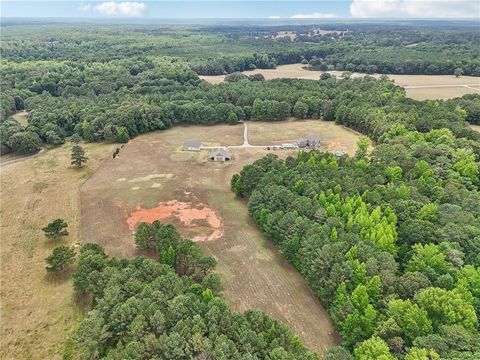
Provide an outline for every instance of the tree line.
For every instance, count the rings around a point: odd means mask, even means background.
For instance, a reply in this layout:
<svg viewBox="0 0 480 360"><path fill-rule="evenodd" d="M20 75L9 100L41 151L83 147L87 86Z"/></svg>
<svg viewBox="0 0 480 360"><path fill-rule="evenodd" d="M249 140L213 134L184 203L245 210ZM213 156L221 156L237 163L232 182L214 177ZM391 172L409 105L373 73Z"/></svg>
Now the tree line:
<svg viewBox="0 0 480 360"><path fill-rule="evenodd" d="M319 26L301 25L266 26L249 24L234 26L193 26L149 25L125 26L119 25L69 24L44 26L36 24L25 26L14 24L3 28L1 50L4 59L17 62L45 60L89 63L128 59L143 60L160 56L176 57L187 62L189 67L201 75L218 75L259 68L274 68L278 65L298 63L318 58L330 69L401 74L454 74L455 69L461 69L464 75L480 76L479 46L475 27L468 23L443 26L421 22L409 24L390 23L376 24L321 24L321 29L345 31L342 35L330 33L322 36L314 31ZM294 41L274 39L276 31L294 31L297 35ZM140 69L132 67L133 74Z"/></svg>
<svg viewBox="0 0 480 360"><path fill-rule="evenodd" d="M216 263L214 258L204 255L198 245L182 237L172 225L140 223L136 235L136 244L140 250L147 250L156 255L157 262L145 256L121 260L107 256L103 248L96 244L85 244L81 246L73 281L77 295L89 298L90 310L80 324L65 352L66 356L84 359L219 359L229 360L264 359L318 359L317 355L307 350L299 339L287 325L274 320L260 311L249 310L242 314L232 311L220 294L222 286L218 275L212 272Z"/></svg>
<svg viewBox="0 0 480 360"><path fill-rule="evenodd" d="M157 58L149 61L125 60L113 60L107 64L97 63L88 64L52 61L38 61L21 63L5 62L1 68L4 90L2 94L2 109L0 121L2 152L30 153L37 151L43 143L55 146L64 142L66 137L75 135L89 142L106 141L123 143L142 133L166 129L176 124L213 124L221 122L234 124L243 120L281 120L290 116L333 120L368 134L375 139L407 113L408 121L402 120L409 129L423 131L436 128L450 128L456 135L478 140L480 135L467 127L465 121L478 122L478 97L466 95L460 100L419 102L407 98L403 89L395 85L385 77L378 80L371 78L338 80L326 74L318 81L294 79L278 79L268 82L258 75L249 77L236 73L229 75L225 83L213 85L199 79L186 63L174 58ZM20 110L27 110L29 114L28 126L23 126L9 116Z"/></svg>
<svg viewBox="0 0 480 360"><path fill-rule="evenodd" d="M368 153L369 138L360 138L355 158L316 151L299 153L282 161L272 154L247 166L231 180L232 189L238 196L247 197L249 211L261 229L302 274L329 312L343 340L341 349L336 348L327 353L324 359L475 359L479 357L480 275L480 175L478 142L456 135L447 128L431 129L425 132L412 130L408 111L400 116L394 113L389 114L397 123L377 133L377 147ZM452 108L449 115L454 119L458 109ZM352 127L361 128L359 123L349 123Z"/></svg>

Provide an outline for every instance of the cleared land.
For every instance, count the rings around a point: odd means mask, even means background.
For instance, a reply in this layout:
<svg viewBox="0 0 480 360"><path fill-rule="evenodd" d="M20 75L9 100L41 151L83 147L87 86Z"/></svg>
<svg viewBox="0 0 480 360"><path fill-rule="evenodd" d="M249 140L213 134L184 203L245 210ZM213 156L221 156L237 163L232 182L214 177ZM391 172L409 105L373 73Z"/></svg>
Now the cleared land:
<svg viewBox="0 0 480 360"><path fill-rule="evenodd" d="M235 160L225 163L207 161L208 151L190 152L182 151L182 143L188 139L197 139L206 144L238 145L243 142L243 126L217 125L213 127L202 126L176 127L167 131L143 135L132 140L121 150L118 158L106 160L100 168L81 188L81 206L82 210L81 237L83 241L95 241L104 246L111 255L130 256L136 254L130 224L141 216L150 220L154 219L156 213L162 221L175 224L185 236L198 238L201 246L218 260L217 271L221 274L225 289L224 294L235 310L242 311L251 308L260 309L280 320L287 322L295 329L310 348L321 353L339 341L326 312L297 271L288 264L258 229L250 217L245 203L236 198L229 188L231 177L245 166L269 152L261 148L239 148L231 149ZM267 131L269 124L279 136L276 140L284 142L294 135L289 128L294 125L299 128L298 134L304 135L316 129L320 121L304 121L296 123L248 124L256 127L249 134L262 143L271 137ZM326 144L326 148L348 151L354 142L354 134L338 126L338 140L336 146ZM293 155L296 151L276 151L279 156ZM333 131L335 124L329 122L324 129ZM288 137L280 130L283 124ZM219 230L221 237L212 236ZM341 142L341 138L346 138L348 144ZM327 134L320 132L320 136L327 138Z"/></svg>
<svg viewBox="0 0 480 360"><path fill-rule="evenodd" d="M408 96L418 100L433 99L447 99L461 96L465 94L474 93L480 93L480 77L464 76L457 78L452 75L387 75L397 84L405 88ZM247 71L243 73L250 75L257 73L261 74L268 80L279 78L296 78L303 79L318 80L322 71L317 71L305 70L303 64L290 64L288 65L281 65L274 69L262 69ZM211 83L216 84L221 82L225 79L222 74L217 76L201 76L199 77ZM335 75L341 75L343 72L334 71L329 72ZM355 73L354 76L364 76L364 74ZM376 78L381 74L375 74Z"/></svg>
<svg viewBox="0 0 480 360"><path fill-rule="evenodd" d="M295 40L296 36L297 36L295 32L291 31L278 31L274 37L276 39L283 39L288 37L291 41Z"/></svg>
<svg viewBox="0 0 480 360"><path fill-rule="evenodd" d="M475 125L471 124L470 126L475 130L480 132L480 125Z"/></svg>
<svg viewBox="0 0 480 360"><path fill-rule="evenodd" d="M342 151L350 155L354 155L356 148L356 142L360 134L350 129L337 125L333 122L317 120L303 120L289 119L288 121L274 122L263 122L251 121L248 123L249 135L249 143L253 145L274 144L291 143L309 134L318 134L321 138L321 149L331 151Z"/></svg>
<svg viewBox="0 0 480 360"><path fill-rule="evenodd" d="M110 157L114 145L88 144L84 146L89 158L87 165L81 170L70 168L70 144L47 151L35 157L1 167L1 197L2 201L1 214L1 314L0 359L61 359L65 344L81 316L81 312L74 302L71 278L67 276L58 278L47 276L45 269L45 259L54 247L60 245L73 245L79 238L80 207L79 186L93 173L105 156ZM58 241L47 241L40 229L53 219L61 217L68 221L70 236Z"/></svg>
<svg viewBox="0 0 480 360"><path fill-rule="evenodd" d="M25 111L21 111L23 112L19 112L11 116L15 119L15 120L19 122L22 126L27 126L28 124L28 113Z"/></svg>

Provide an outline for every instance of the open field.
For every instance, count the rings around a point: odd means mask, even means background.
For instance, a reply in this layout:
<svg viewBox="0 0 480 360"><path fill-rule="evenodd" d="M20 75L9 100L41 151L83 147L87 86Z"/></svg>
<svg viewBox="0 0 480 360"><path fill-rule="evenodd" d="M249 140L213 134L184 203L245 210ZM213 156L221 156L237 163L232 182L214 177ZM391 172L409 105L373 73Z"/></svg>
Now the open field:
<svg viewBox="0 0 480 360"><path fill-rule="evenodd" d="M476 125L472 124L470 126L475 130L480 132L480 125Z"/></svg>
<svg viewBox="0 0 480 360"><path fill-rule="evenodd" d="M427 100L431 99L440 100L445 100L457 97L460 97L466 94L479 93L480 95L480 90L476 90L470 87L458 86L452 87L440 87L418 88L406 88L407 95L412 98L416 100Z"/></svg>
<svg viewBox="0 0 480 360"><path fill-rule="evenodd" d="M98 166L105 156L109 157L114 146L101 144L88 144L84 146L89 158L87 165L81 170L70 168L70 145L66 145L44 152L38 156L3 166L1 170L1 197L2 201L1 214L1 321L0 359L60 359L66 342L81 316L81 312L74 302L71 278L67 276L58 278L47 276L44 260L55 246L73 244L79 240L80 205L79 200L79 187ZM59 241L47 241L40 229L53 219L59 217L64 218L68 224L69 236Z"/></svg>
<svg viewBox="0 0 480 360"><path fill-rule="evenodd" d="M82 210L81 233L82 240L99 242L113 256L133 256L135 252L131 224L142 218L152 221L156 218L175 224L186 237L196 237L206 252L216 257L218 261L217 271L221 274L225 289L224 294L235 310L242 311L251 308L259 309L291 325L311 349L321 353L339 341L326 312L297 271L283 259L274 247L262 234L249 216L245 203L235 198L229 187L231 176L239 171L245 166L269 152L261 148L232 148L234 160L226 163L211 162L207 160L208 151L190 152L182 151L182 143L188 139L197 139L205 143L242 144L243 126L217 125L213 127L204 126L176 127L169 130L140 136L130 141L121 151L117 159L107 159L99 169L81 188L81 206ZM260 141L270 139L263 132L269 124L250 124L256 128L250 133ZM285 126L288 134L293 134L290 123L282 122L271 126L277 134L281 134L280 127ZM301 121L305 131L311 126L317 129L319 121ZM335 150L350 150L351 143L344 144L339 141ZM338 136L342 131L347 139L354 137L348 130L338 127ZM296 151L276 151L279 156L293 155ZM332 122L323 131L336 127ZM326 138L327 134L319 133Z"/></svg>
<svg viewBox="0 0 480 360"><path fill-rule="evenodd" d="M28 124L28 114L26 111L22 111L12 115L13 118L17 121L23 126L27 126Z"/></svg>
<svg viewBox="0 0 480 360"><path fill-rule="evenodd" d="M464 95L470 93L480 93L480 77L464 76L457 78L452 75L387 75L397 84L405 88L408 96L418 100L433 99L447 99ZM261 69L246 71L243 74L250 75L260 73L268 80L279 78L296 78L303 79L318 80L322 71L317 71L305 70L303 64L290 64L288 65L281 65L274 69ZM223 74L216 76L201 76L199 77L211 83L216 84L222 82L224 78ZM339 76L343 73L335 70L328 73ZM364 76L364 74L355 73L356 76ZM379 74L372 75L376 77L382 76Z"/></svg>
<svg viewBox="0 0 480 360"><path fill-rule="evenodd" d="M318 80L321 72L315 71L309 71L302 68L306 65L298 64L290 64L286 65L281 65L274 69L259 69L246 71L242 72L247 75L251 75L260 73L268 80L279 78L296 78L305 79ZM215 84L223 82L225 75L213 75L211 76L199 76L200 78L205 80L211 83Z"/></svg>
<svg viewBox="0 0 480 360"><path fill-rule="evenodd" d="M251 145L278 144L293 142L309 134L318 134L321 138L321 149L331 151L336 151L340 150L352 156L354 155L356 148L356 142L360 134L350 129L337 125L333 122L317 120L296 120L292 118L287 121L275 122L267 122L249 121L249 141Z"/></svg>

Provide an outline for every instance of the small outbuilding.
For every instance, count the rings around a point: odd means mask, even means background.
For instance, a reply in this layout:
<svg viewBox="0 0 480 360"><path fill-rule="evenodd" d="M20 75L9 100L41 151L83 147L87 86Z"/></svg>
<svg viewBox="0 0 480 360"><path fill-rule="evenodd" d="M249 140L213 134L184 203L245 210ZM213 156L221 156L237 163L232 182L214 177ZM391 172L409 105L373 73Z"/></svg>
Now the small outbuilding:
<svg viewBox="0 0 480 360"><path fill-rule="evenodd" d="M224 148L220 148L210 152L209 157L210 160L217 161L226 162L224 161L229 161L232 159L232 155L228 149Z"/></svg>
<svg viewBox="0 0 480 360"><path fill-rule="evenodd" d="M188 140L184 142L183 146L183 150L188 151L199 151L201 148L202 144L200 141L196 140Z"/></svg>

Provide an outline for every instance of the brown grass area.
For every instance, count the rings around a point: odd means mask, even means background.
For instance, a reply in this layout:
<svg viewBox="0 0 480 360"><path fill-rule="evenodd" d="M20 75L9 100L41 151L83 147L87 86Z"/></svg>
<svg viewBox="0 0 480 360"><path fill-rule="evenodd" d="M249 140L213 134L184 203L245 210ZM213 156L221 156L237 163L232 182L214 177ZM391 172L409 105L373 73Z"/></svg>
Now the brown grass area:
<svg viewBox="0 0 480 360"><path fill-rule="evenodd" d="M317 120L300 120L291 118L287 121L273 122L266 122L250 121L248 126L249 132L249 141L251 145L279 144L292 142L311 133L320 135L321 145L321 149L331 151L342 151L350 155L354 155L356 148L356 143L360 134L350 129L339 126L332 122Z"/></svg>
<svg viewBox="0 0 480 360"><path fill-rule="evenodd" d="M391 74L387 76L396 82L396 84L403 87L420 86L430 86L427 88L406 88L407 96L418 100L433 99L447 99L460 96L471 93L480 93L476 89L480 83L480 78L471 76L462 76L458 78L452 75L393 75ZM243 72L247 75L259 73L263 75L268 80L279 78L292 78L318 80L322 71L313 71L304 69L305 65L299 64L278 65L276 69L260 69ZM224 75L199 77L213 84L218 84L224 80ZM334 71L330 71L331 74L339 76L344 72ZM364 76L364 74L354 73L358 76ZM377 77L381 76L379 73L372 76Z"/></svg>
<svg viewBox="0 0 480 360"><path fill-rule="evenodd" d="M86 166L79 170L70 167L70 144L50 150L35 157L2 167L1 172L1 307L2 320L1 324L0 359L60 359L66 342L81 315L79 308L74 303L71 276L50 277L46 273L44 260L55 246L74 244L79 239L79 187L98 166L104 157L111 155L113 145L91 144L84 145L89 160ZM68 224L69 236L57 241L47 241L40 229L54 218L64 218Z"/></svg>
<svg viewBox="0 0 480 360"><path fill-rule="evenodd" d="M408 96L416 100L427 100L431 99L440 100L445 100L457 97L460 97L466 94L479 93L480 95L480 90L477 90L470 88L462 86L457 86L453 87L446 87L412 88L406 88L407 97Z"/></svg>
<svg viewBox="0 0 480 360"><path fill-rule="evenodd" d="M470 124L471 128L475 130L480 132L480 125Z"/></svg>
<svg viewBox="0 0 480 360"><path fill-rule="evenodd" d="M132 140L121 150L118 159L107 159L100 168L81 188L81 205L82 211L81 238L85 241L95 241L104 246L111 255L122 256L131 256L135 254L134 240L126 220L139 208L151 209L171 201L196 204L200 203L214 212L220 220L223 235L215 240L198 242L206 252L218 259L218 271L221 275L225 286L225 296L234 309L241 311L252 308L262 310L274 317L291 325L311 349L321 353L339 341L326 312L297 271L287 263L268 240L260 232L250 217L245 203L235 198L229 187L231 177L245 166L269 152L260 148L240 148L231 149L235 160L225 163L207 161L207 151L185 152L180 149L184 140L194 138L204 142L242 144L243 126L234 126L214 126L176 127L167 131L143 135ZM192 229L183 222L169 218L185 236L191 236ZM295 151L277 151L280 156L294 155ZM346 136L350 137L352 133L339 128ZM306 129L308 124L317 126L312 122L302 122ZM204 231L205 224L199 224L200 231ZM161 178L157 174L171 174ZM283 126L290 127L289 123L283 122Z"/></svg>

